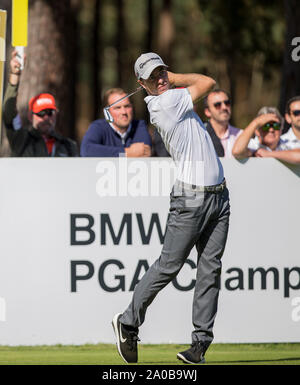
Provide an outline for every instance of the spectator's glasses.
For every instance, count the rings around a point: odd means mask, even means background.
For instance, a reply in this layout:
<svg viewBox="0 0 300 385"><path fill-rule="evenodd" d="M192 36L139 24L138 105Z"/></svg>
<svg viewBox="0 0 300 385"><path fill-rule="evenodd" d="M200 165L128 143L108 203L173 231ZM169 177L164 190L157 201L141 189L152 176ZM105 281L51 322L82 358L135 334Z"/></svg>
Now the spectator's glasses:
<svg viewBox="0 0 300 385"><path fill-rule="evenodd" d="M217 102L213 104L214 106L217 110L221 109L221 106L223 102L225 106L228 107L232 104L231 103L229 99L219 102Z"/></svg>
<svg viewBox="0 0 300 385"><path fill-rule="evenodd" d="M54 115L56 111L53 109L47 109L43 110L37 113L33 113L39 117L43 118L46 115L50 117Z"/></svg>
<svg viewBox="0 0 300 385"><path fill-rule="evenodd" d="M293 110L295 111L291 111L291 112L295 117L300 116L300 110Z"/></svg>
<svg viewBox="0 0 300 385"><path fill-rule="evenodd" d="M265 125L261 127L263 132L268 132L271 127L275 130L280 130L281 126L281 124L277 122L269 122L271 123L266 123Z"/></svg>

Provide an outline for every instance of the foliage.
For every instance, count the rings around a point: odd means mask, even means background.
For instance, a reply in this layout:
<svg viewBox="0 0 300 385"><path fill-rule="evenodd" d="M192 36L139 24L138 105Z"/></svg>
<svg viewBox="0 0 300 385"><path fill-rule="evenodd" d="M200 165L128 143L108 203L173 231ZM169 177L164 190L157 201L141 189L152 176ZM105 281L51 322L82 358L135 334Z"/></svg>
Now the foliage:
<svg viewBox="0 0 300 385"><path fill-rule="evenodd" d="M102 108L99 94L109 87L120 86L129 91L136 88L136 80L133 73L133 64L138 55L150 48L163 56L174 72L198 72L208 74L216 79L220 87L230 91L233 101L233 123L242 129L262 105L278 105L279 101L284 52L288 43L285 39L286 25L284 1L260 0L184 0L88 0L68 0L72 4L73 14L77 22L77 35L73 36L67 29L67 24L60 17L60 38L63 39L65 26L65 47L76 45L76 65L70 66L70 58L66 56L53 58L53 63L66 62L65 74L74 71L72 78L76 83L71 91L71 97L76 92L75 108L73 108L75 127L63 128L80 142L90 122L100 116ZM133 98L137 118L148 119L142 93ZM45 0L30 0L30 8L49 3ZM29 19L32 36L43 35L41 30L34 30L35 24ZM38 60L38 68L44 68L43 57L35 57L29 60ZM44 45L48 47L50 37L46 37ZM67 91L60 90L60 95L68 95ZM71 86L67 84L61 84L62 89ZM203 117L200 103L198 112ZM23 81L28 81L25 75Z"/></svg>

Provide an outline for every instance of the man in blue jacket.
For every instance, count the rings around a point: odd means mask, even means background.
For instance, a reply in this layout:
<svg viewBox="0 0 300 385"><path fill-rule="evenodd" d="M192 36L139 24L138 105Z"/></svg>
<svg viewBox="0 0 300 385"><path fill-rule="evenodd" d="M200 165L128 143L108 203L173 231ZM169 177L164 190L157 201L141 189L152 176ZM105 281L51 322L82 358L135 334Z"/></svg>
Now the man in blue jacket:
<svg viewBox="0 0 300 385"><path fill-rule="evenodd" d="M80 151L82 157L117 157L121 156L134 157L147 157L151 156L151 138L147 129L146 121L142 120L133 120L133 107L128 97L125 99L111 107L109 111L113 119L113 123L109 123L104 119L99 119L92 122L83 138ZM127 94L120 88L113 88L106 91L104 98L104 106L110 105Z"/></svg>

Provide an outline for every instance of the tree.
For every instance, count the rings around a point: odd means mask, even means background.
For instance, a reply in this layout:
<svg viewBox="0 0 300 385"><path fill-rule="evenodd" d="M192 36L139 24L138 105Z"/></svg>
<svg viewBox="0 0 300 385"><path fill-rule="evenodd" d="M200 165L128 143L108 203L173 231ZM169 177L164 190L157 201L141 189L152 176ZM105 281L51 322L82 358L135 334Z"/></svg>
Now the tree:
<svg viewBox="0 0 300 385"><path fill-rule="evenodd" d="M11 0L1 0L1 9L6 11L7 13L6 37L6 61L9 61L9 54L11 42L11 16L10 18L12 6L11 5ZM4 129L3 128L4 125L2 121L1 137L0 157L7 156L9 156L10 152L10 149L6 134ZM3 91L5 91L6 85L6 80L8 75L7 71L9 66L6 63L6 65L3 82Z"/></svg>
<svg viewBox="0 0 300 385"><path fill-rule="evenodd" d="M145 52L152 52L153 36L153 23L154 17L153 4L153 0L147 0L147 13L146 17L147 23L147 29L145 41L146 42L145 47Z"/></svg>
<svg viewBox="0 0 300 385"><path fill-rule="evenodd" d="M228 90L231 95L234 106L233 112L234 116L233 123L242 128L257 112L262 105L278 105L279 95L279 70L282 60L282 37L284 24L282 18L282 3L269 0L245 0L224 2L223 0L198 0L199 5L203 12L208 40L207 51L210 58L210 70L218 68L214 63L223 64L222 69L218 74L217 79L220 84L224 83L224 78L228 78Z"/></svg>
<svg viewBox="0 0 300 385"><path fill-rule="evenodd" d="M172 50L175 37L175 31L174 22L172 14L172 0L163 0L162 8L160 13L159 28L159 32L157 44L158 44L158 50L161 55L166 63L170 66L172 65Z"/></svg>
<svg viewBox="0 0 300 385"><path fill-rule="evenodd" d="M126 20L125 7L124 0L116 0L117 17L116 42L115 46L117 51L117 72L118 86L126 88L127 79L130 75L129 69L128 44L126 25Z"/></svg>
<svg viewBox="0 0 300 385"><path fill-rule="evenodd" d="M95 0L93 27L93 42L92 46L93 56L92 60L93 86L93 107L94 105L93 119L97 119L99 116L99 106L101 105L102 83L100 80L100 76L102 68L102 63L100 59L100 56L103 48L102 43L102 34L100 34L102 23L101 24L102 8L102 0Z"/></svg>
<svg viewBox="0 0 300 385"><path fill-rule="evenodd" d="M292 42L295 37L299 37L300 41L300 10L299 1L295 0L284 0L285 9L286 29L285 47L283 63L282 74L280 98L279 108L281 113L284 114L285 110L285 105L288 99L292 97L300 94L300 62L293 59L292 51L296 48L292 44Z"/></svg>
<svg viewBox="0 0 300 385"><path fill-rule="evenodd" d="M57 130L69 137L75 137L75 94L77 63L77 28L76 19L79 2L78 0L54 0L50 1L44 0L29 0L29 16L28 47L26 48L27 62L21 78L18 101L18 108L23 121L27 116L28 101L31 97L42 92L48 92L53 94L57 101L59 112L57 126Z"/></svg>

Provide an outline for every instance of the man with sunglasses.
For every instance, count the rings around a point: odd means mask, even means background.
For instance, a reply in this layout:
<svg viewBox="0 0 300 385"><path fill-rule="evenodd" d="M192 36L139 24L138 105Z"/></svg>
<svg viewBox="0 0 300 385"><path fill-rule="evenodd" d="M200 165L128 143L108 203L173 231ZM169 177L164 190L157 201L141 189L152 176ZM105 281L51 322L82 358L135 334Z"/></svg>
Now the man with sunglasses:
<svg viewBox="0 0 300 385"><path fill-rule="evenodd" d="M16 51L14 50L11 57L9 80L4 97L3 108L3 117L6 128L7 137L11 148L11 155L17 157L71 157L78 156L78 150L77 145L74 141L59 134L55 130L57 115L58 111L54 97L50 94L46 93L42 93L35 96L30 99L28 107L29 111L28 115L28 119L30 123L30 127L23 127L18 114L16 104L18 92L19 81L21 73L20 66Z"/></svg>
<svg viewBox="0 0 300 385"><path fill-rule="evenodd" d="M300 164L300 150L293 150L289 149L285 142L280 137L282 131L283 119L276 107L262 107L259 111L257 115L243 131L241 135L237 138L232 151L233 155L238 159L254 156L257 157L270 157L293 164Z"/></svg>
<svg viewBox="0 0 300 385"><path fill-rule="evenodd" d="M232 149L236 139L242 131L229 123L231 116L231 104L229 94L225 91L221 89L215 89L208 94L204 99L204 113L209 120L205 124L207 130L210 135L217 153L218 157L233 158Z"/></svg>
<svg viewBox="0 0 300 385"><path fill-rule="evenodd" d="M290 99L289 99L286 105L286 109L285 118L286 120L291 126L288 131L288 132L281 136L281 138L285 144L289 149L300 149L300 96L296 96Z"/></svg>
<svg viewBox="0 0 300 385"><path fill-rule="evenodd" d="M193 322L192 343L190 348L177 354L177 358L189 364L205 363L204 355L213 339L213 327L218 305L219 281L221 270L221 258L224 252L228 231L230 210L228 189L225 182L222 164L217 156L210 137L201 120L194 110L194 103L201 99L216 85L212 78L196 73L182 74L170 72L160 56L154 53L145 53L136 60L134 68L139 84L143 86L148 95L145 99L150 115L150 120L157 128L177 168L177 178L172 189L169 215L161 255L147 271L135 288L131 303L125 311L114 316L112 324L116 335L118 352L126 362L137 362L138 356L137 352L138 330L144 321L147 309L160 291L177 276L189 255L192 248L196 246L198 252L197 267L193 304ZM167 311L162 311L162 317L167 317ZM164 322L172 322L171 318Z"/></svg>

